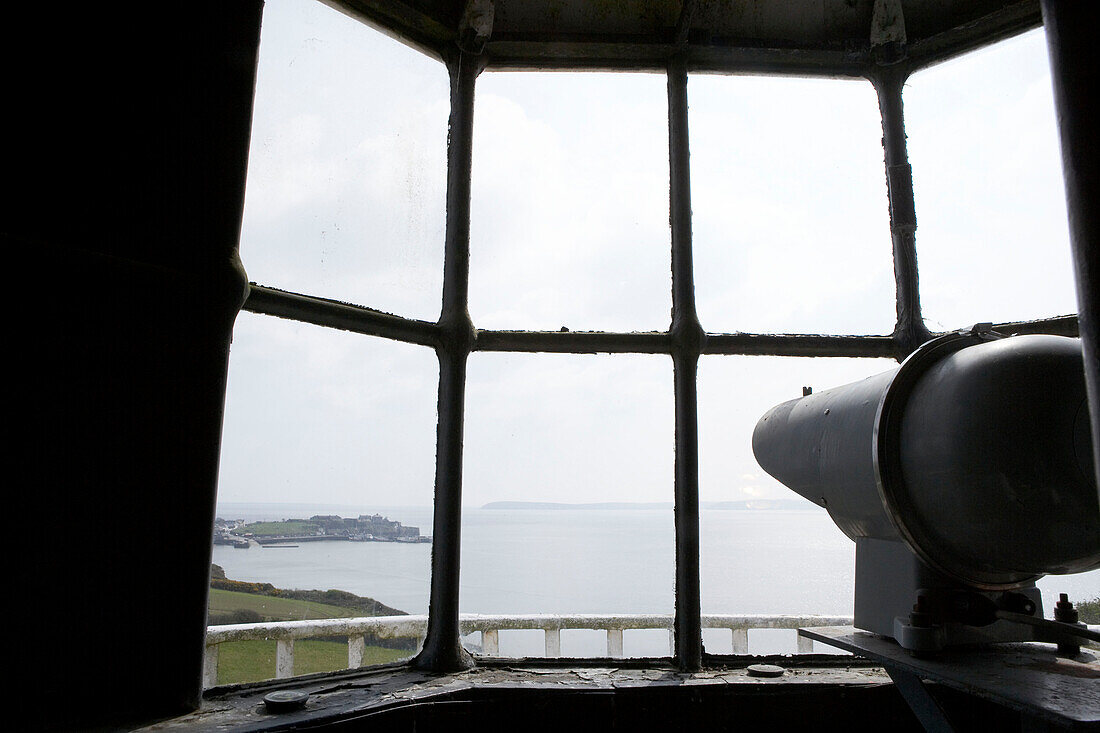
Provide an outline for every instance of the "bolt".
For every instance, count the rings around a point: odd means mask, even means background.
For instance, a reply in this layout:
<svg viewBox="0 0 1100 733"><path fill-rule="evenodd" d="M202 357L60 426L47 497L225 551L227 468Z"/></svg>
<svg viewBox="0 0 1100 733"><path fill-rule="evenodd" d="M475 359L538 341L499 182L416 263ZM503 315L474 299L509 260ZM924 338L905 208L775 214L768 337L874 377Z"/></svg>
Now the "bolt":
<svg viewBox="0 0 1100 733"><path fill-rule="evenodd" d="M923 628L930 628L934 625L932 615L928 607L929 605L926 596L919 594L910 614L910 625L914 627Z"/></svg>
<svg viewBox="0 0 1100 733"><path fill-rule="evenodd" d="M1069 600L1067 594L1061 593L1054 609L1054 617L1055 621L1066 623L1075 624L1079 623L1079 612ZM1072 640L1058 642L1057 647L1059 654L1069 657L1076 657L1080 652L1080 645Z"/></svg>
<svg viewBox="0 0 1100 733"><path fill-rule="evenodd" d="M1055 604L1054 617L1056 621L1068 623L1077 623L1079 620L1079 612L1068 599L1068 595L1062 592L1059 597L1059 601Z"/></svg>

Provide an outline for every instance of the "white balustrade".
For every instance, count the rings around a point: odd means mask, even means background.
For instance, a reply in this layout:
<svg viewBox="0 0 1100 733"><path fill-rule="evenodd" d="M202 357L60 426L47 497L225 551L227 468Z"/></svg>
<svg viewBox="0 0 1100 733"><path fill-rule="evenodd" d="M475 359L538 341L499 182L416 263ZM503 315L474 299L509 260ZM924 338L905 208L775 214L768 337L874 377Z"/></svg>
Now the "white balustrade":
<svg viewBox="0 0 1100 733"><path fill-rule="evenodd" d="M545 642L544 646L546 658L554 658L560 656L560 628L544 629Z"/></svg>
<svg viewBox="0 0 1100 733"><path fill-rule="evenodd" d="M348 636L348 669L356 669L363 666L363 659L365 652L365 637L362 635Z"/></svg>
<svg viewBox="0 0 1100 733"><path fill-rule="evenodd" d="M275 678L282 679L293 677L294 661L294 638L289 639L278 639L276 645L276 671Z"/></svg>
<svg viewBox="0 0 1100 733"><path fill-rule="evenodd" d="M294 640L322 637L345 636L348 641L348 669L362 667L365 651L365 635L383 639L412 638L421 646L426 632L427 617L423 615L315 620L212 626L207 629L206 648L203 670L205 688L216 686L220 644L233 641L276 640L276 679L294 676ZM566 615L464 615L460 617L460 631L463 636L480 631L483 656L499 656L499 632L503 630L543 630L546 658L561 657L561 629L604 630L607 638L606 655L611 658L622 658L624 630L667 629L669 633L669 654L674 655L673 616L657 614L595 615L591 614L570 614ZM749 654L749 629L791 629L852 624L852 617L777 615L705 615L701 617L703 629L730 629L733 654ZM796 648L798 653L810 653L813 648L811 640L798 637Z"/></svg>
<svg viewBox="0 0 1100 733"><path fill-rule="evenodd" d="M621 658L623 655L623 629L619 628L609 628L607 631L607 655L612 658Z"/></svg>
<svg viewBox="0 0 1100 733"><path fill-rule="evenodd" d="M499 652L499 632L495 629L486 629L481 631L482 639L482 653L488 656L496 656Z"/></svg>

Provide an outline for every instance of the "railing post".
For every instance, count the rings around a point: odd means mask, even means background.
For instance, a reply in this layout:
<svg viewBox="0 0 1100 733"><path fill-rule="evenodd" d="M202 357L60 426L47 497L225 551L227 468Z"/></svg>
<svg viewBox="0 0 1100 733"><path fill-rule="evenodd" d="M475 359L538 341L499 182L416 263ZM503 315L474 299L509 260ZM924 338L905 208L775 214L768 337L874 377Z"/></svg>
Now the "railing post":
<svg viewBox="0 0 1100 733"><path fill-rule="evenodd" d="M294 673L294 639L277 640L276 651L276 679L284 679L293 677Z"/></svg>
<svg viewBox="0 0 1100 733"><path fill-rule="evenodd" d="M796 650L798 654L813 653L813 640L798 634L796 629Z"/></svg>
<svg viewBox="0 0 1100 733"><path fill-rule="evenodd" d="M607 629L607 653L610 658L621 658L623 655L623 631L620 627L619 629Z"/></svg>
<svg viewBox="0 0 1100 733"><path fill-rule="evenodd" d="M482 653L487 656L499 656L499 633L497 629L482 630Z"/></svg>
<svg viewBox="0 0 1100 733"><path fill-rule="evenodd" d="M357 669L363 666L363 660L365 652L365 637L361 635L348 636L347 642L348 648L348 669Z"/></svg>
<svg viewBox="0 0 1100 733"><path fill-rule="evenodd" d="M675 629L668 629L669 653L670 657L674 657L676 652L675 645Z"/></svg>
<svg viewBox="0 0 1100 733"><path fill-rule="evenodd" d="M545 657L550 658L561 657L560 646L560 629L544 629L544 641Z"/></svg>
<svg viewBox="0 0 1100 733"><path fill-rule="evenodd" d="M732 628L732 654L748 654L748 629L744 627Z"/></svg>
<svg viewBox="0 0 1100 733"><path fill-rule="evenodd" d="M205 648L203 667L203 688L210 688L217 685L218 675L219 644L208 644Z"/></svg>

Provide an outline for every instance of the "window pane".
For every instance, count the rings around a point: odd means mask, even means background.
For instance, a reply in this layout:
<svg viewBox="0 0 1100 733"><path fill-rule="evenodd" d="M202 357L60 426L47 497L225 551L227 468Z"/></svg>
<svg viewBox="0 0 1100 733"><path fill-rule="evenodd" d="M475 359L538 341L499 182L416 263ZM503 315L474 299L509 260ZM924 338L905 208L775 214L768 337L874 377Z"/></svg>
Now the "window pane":
<svg viewBox="0 0 1100 733"><path fill-rule="evenodd" d="M432 533L437 367L431 350L244 312L237 319L231 351L219 479L218 514L226 530L244 520L227 539L248 544L242 550L222 543L214 547L213 560L233 582L269 584L280 589L343 591L380 602L385 609L338 594L310 595L280 593L278 598L234 583L215 583L211 598L211 623L311 618L383 616L396 612L426 614L428 606L431 543L410 541ZM415 637L392 643L368 639L365 663L379 663L415 653ZM301 674L330 658L347 660L347 648L316 647L316 660L307 652L295 651L295 670ZM264 645L257 643L249 653L262 676L274 677L274 667L258 660Z"/></svg>
<svg viewBox="0 0 1100 733"><path fill-rule="evenodd" d="M544 330L664 330L669 326L670 293L667 110L664 76L643 74L484 73L478 80L475 118L471 236L470 312L478 328Z"/></svg>
<svg viewBox="0 0 1100 733"><path fill-rule="evenodd" d="M751 435L759 418L774 405L801 396L804 385L819 391L853 382L898 366L888 359L749 357L704 357L699 369L699 398L702 610L704 614L818 614L851 616L853 606L855 545L836 526L828 514L770 477L758 466L752 452ZM749 653L792 653L795 644L793 632L765 632L750 634ZM729 632L706 631L703 636L709 652L730 653L733 640Z"/></svg>
<svg viewBox="0 0 1100 733"><path fill-rule="evenodd" d="M462 614L669 614L673 613L674 557L672 498L673 434L671 361L667 357L475 354L470 360L466 424L461 603ZM608 645L605 631L567 631L560 635L561 654L571 656L604 656ZM668 656L668 634L626 633L623 643L625 656ZM511 634L500 633L500 653L508 656L544 655L542 633Z"/></svg>
<svg viewBox="0 0 1100 733"><path fill-rule="evenodd" d="M913 75L904 91L910 156L913 167L918 222L917 245L923 313L931 330L952 330L983 321L1022 320L1077 312L1058 141L1044 34L1039 30Z"/></svg>
<svg viewBox="0 0 1100 733"><path fill-rule="evenodd" d="M442 64L322 4L272 0L264 10L241 252L250 279L261 284L352 302L411 317L435 321L440 309L445 196L447 119L449 112L447 72Z"/></svg>
<svg viewBox="0 0 1100 733"><path fill-rule="evenodd" d="M698 309L703 327L712 332L734 331L880 334L892 332L896 316L880 120L875 92L868 82L692 75L689 80L692 204Z"/></svg>

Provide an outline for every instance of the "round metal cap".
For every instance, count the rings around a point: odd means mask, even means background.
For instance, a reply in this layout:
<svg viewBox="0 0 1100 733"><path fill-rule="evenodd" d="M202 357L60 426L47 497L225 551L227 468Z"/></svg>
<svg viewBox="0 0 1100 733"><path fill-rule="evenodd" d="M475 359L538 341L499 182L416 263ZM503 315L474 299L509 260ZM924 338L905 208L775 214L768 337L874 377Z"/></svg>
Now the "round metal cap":
<svg viewBox="0 0 1100 733"><path fill-rule="evenodd" d="M760 677L782 677L785 673L785 669L779 666L768 664L754 664L748 666L747 671L749 676Z"/></svg>
<svg viewBox="0 0 1100 733"><path fill-rule="evenodd" d="M266 694L263 699L268 712L286 712L299 709L303 707L308 699L308 693L296 690L279 690Z"/></svg>

